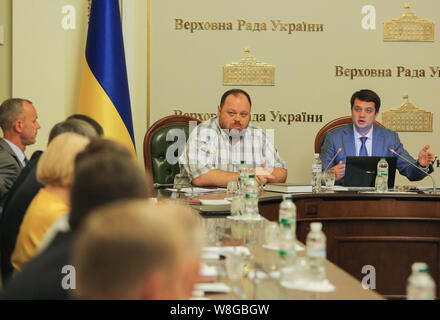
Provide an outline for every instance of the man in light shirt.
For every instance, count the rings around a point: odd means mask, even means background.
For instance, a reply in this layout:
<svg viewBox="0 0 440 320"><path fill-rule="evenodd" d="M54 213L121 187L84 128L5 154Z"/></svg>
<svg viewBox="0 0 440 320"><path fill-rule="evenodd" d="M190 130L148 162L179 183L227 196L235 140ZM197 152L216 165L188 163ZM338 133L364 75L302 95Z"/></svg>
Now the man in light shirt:
<svg viewBox="0 0 440 320"><path fill-rule="evenodd" d="M286 164L279 154L269 136L259 127L250 124L251 114L251 100L249 94L240 89L231 89L224 93L217 109L219 115L199 124L190 135L183 153L179 158L180 172L175 178L174 182L175 186L191 184L198 187L209 186L226 186L229 181L237 181L239 176L238 169L241 161L245 161L252 173L256 174L258 184L286 182L287 173Z"/></svg>
<svg viewBox="0 0 440 320"><path fill-rule="evenodd" d="M381 157L392 156L396 157L389 149L391 148L427 173L433 172L432 164L434 160L434 154L428 151L430 145L425 145L418 154L418 160L413 159L404 148L396 132L374 124L379 112L381 102L379 96L372 90L364 89L356 92L352 95L351 100L352 123L328 132L321 150L322 169L328 166L335 174L337 183L342 184L345 173L345 162L347 156L377 156ZM421 180L427 176L422 172L403 160L399 157L397 157L397 168L402 175L406 176L409 180L414 181ZM337 152L340 147L343 147L331 164L330 162Z"/></svg>
<svg viewBox="0 0 440 320"><path fill-rule="evenodd" d="M0 126L3 132L3 139L0 140L0 202L2 202L11 187L18 176L22 168L26 165L27 159L24 153L27 146L35 143L38 130L41 128L37 120L37 112L31 101L23 99L14 98L6 100L0 105Z"/></svg>

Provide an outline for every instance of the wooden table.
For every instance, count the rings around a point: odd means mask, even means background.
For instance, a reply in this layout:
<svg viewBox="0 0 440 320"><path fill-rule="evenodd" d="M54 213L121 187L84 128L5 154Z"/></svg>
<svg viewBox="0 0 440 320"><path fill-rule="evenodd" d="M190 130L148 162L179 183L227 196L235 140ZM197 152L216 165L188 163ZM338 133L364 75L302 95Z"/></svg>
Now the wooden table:
<svg viewBox="0 0 440 320"><path fill-rule="evenodd" d="M376 291L388 298L405 299L406 291L406 283L411 271L411 265L415 262L426 262L430 269L430 273L437 285L437 297L440 297L440 195L389 193L380 194L374 193L357 193L336 193L304 194L292 194L293 200L297 207L297 239L304 243L311 223L317 221L322 222L324 231L327 237L327 258L332 262L360 281L368 274L363 268L374 267L376 275ZM279 204L282 198L282 194L270 192L265 192L260 195L259 208L261 215L272 221L278 221ZM202 195L201 198L218 199L224 198L225 194ZM203 211L203 206L197 207Z"/></svg>
<svg viewBox="0 0 440 320"><path fill-rule="evenodd" d="M383 297L373 290L367 290L362 287L362 283L327 259L326 266L327 277L336 288L335 292L313 294L302 292L296 290L282 289L276 294L270 295L271 290L278 290L281 288L268 288L269 296L276 298L280 298L280 294L282 299L311 299L342 300L346 299L355 300L372 300L383 299ZM261 195L259 205L260 213L269 220L278 221L278 212L279 204L282 198L280 194L267 192ZM194 208L198 209L205 218L210 218L225 219L224 212L229 212L229 206L219 206L213 207L195 205ZM257 254L258 259L264 263L268 259L273 259L274 252L270 250L264 249L258 245ZM197 198L204 199L223 199L226 197L225 193L210 194L201 195ZM207 295L207 297L215 299L237 299L233 294L219 294L215 295ZM160 197L169 197L169 192L161 191ZM299 251L298 256L305 256L305 251ZM296 198L295 201L299 200L301 198ZM305 239L300 239L303 243ZM219 211L223 213L219 215ZM276 257L279 254L275 253ZM302 226L300 222L298 225Z"/></svg>
<svg viewBox="0 0 440 320"><path fill-rule="evenodd" d="M377 291L388 298L405 298L406 290L406 281L410 274L412 262L426 262L430 269L430 273L437 285L437 298L440 294L440 196L425 194L409 194L387 193L383 194L367 193L324 193L322 194L301 194L293 195L293 200L297 207L297 236L300 241L305 242L306 236L310 229L310 223L316 221L322 222L324 231L327 237L327 258L341 268L360 280L366 275L362 271L363 266L374 266L376 273L376 287ZM263 195L260 204L260 213L271 220L277 220L280 197L279 194L268 193Z"/></svg>

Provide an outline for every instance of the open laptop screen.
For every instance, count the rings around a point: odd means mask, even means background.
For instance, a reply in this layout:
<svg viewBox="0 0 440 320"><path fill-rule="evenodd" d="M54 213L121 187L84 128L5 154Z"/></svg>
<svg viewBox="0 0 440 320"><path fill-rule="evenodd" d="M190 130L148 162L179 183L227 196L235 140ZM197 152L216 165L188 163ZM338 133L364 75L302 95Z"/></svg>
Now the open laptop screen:
<svg viewBox="0 0 440 320"><path fill-rule="evenodd" d="M351 187L375 187L375 180L377 173L377 163L384 157L364 156L348 156L346 159L346 164L344 182L344 186ZM388 188L392 188L394 187L397 157L385 157L389 167L388 170Z"/></svg>

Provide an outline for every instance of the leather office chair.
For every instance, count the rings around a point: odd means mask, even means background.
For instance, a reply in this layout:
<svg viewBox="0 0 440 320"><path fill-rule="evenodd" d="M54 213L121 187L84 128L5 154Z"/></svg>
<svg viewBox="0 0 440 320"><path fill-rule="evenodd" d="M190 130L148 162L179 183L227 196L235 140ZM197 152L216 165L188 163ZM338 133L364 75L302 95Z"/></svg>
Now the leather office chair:
<svg viewBox="0 0 440 320"><path fill-rule="evenodd" d="M345 116L333 120L329 122L320 129L316 135L315 140L315 146L314 144L315 153L319 153L321 152L321 148L325 140L325 138L328 132L332 130L336 129L350 123L352 123L352 117L350 116ZM381 123L380 123L376 121L374 123L379 126L384 127Z"/></svg>
<svg viewBox="0 0 440 320"><path fill-rule="evenodd" d="M190 116L178 115L172 115L163 118L155 122L147 131L145 135L143 148L145 169L151 174L154 183L165 184L173 184L175 175L180 172L179 165L178 163L172 164L167 161L166 156L168 148L178 140L177 132L172 134L173 140L168 142L166 138L169 131L177 128L184 131L185 135L185 142L188 138L189 134L189 121L195 121L198 125L201 121ZM175 157L178 157L178 149L176 149L174 153Z"/></svg>

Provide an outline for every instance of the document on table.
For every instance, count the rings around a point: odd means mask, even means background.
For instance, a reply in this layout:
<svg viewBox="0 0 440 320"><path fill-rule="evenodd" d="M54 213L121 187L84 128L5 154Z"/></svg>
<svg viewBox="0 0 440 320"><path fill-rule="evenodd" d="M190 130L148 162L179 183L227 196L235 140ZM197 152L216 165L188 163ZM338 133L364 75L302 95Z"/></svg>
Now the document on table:
<svg viewBox="0 0 440 320"><path fill-rule="evenodd" d="M177 192L179 191L187 194L198 193L208 193L219 192L223 192L227 189L221 188L203 188L195 187L193 188L187 187L179 189L171 188L170 188L165 189L173 192Z"/></svg>
<svg viewBox="0 0 440 320"><path fill-rule="evenodd" d="M229 201L224 199L220 199L216 200L217 199L212 200L208 199L200 199L200 203L203 205L229 205L230 203Z"/></svg>

